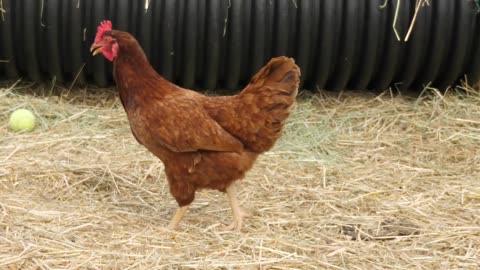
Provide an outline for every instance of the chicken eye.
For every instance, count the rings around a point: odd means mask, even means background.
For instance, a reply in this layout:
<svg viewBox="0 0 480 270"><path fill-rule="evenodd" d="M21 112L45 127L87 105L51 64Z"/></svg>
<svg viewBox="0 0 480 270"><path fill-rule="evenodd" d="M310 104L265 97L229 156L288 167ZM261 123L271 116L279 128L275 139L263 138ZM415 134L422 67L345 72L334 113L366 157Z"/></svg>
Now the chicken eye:
<svg viewBox="0 0 480 270"><path fill-rule="evenodd" d="M113 39L111 35L110 36L110 32L105 32L104 34L103 32L102 38L105 43L110 43L112 40Z"/></svg>

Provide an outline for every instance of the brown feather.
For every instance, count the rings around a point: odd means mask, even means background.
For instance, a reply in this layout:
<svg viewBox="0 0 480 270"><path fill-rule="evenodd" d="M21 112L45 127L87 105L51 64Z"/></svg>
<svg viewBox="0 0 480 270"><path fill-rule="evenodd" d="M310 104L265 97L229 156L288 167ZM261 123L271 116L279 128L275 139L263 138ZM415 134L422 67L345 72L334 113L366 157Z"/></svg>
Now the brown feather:
<svg viewBox="0 0 480 270"><path fill-rule="evenodd" d="M274 58L253 77L249 85L239 95L224 97L208 97L193 91L181 88L171 83L162 77L152 68L139 44L130 34L113 30L112 35L119 44L118 54L114 61L114 75L118 90L133 133L136 139L164 163L170 191L180 206L188 205L193 201L196 189L209 188L224 191L233 181L243 178L246 172L251 169L258 155L270 149L279 138L290 108L294 104L298 89L300 71L292 59L284 57Z"/></svg>

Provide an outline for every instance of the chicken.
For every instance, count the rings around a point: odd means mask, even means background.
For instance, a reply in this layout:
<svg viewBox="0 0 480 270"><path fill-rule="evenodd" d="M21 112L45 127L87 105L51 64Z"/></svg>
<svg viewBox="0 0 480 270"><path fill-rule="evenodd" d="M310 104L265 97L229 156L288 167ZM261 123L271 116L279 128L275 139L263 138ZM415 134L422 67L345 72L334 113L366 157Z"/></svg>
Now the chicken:
<svg viewBox="0 0 480 270"><path fill-rule="evenodd" d="M163 162L171 193L180 207L169 224L167 229L174 230L194 199L196 190L207 188L226 192L233 214L233 223L224 229L240 231L242 224L242 220L247 214L239 205L235 195L234 181L244 178L246 172L251 169L257 157L262 153L271 149L281 135L283 126L296 99L299 85L300 70L293 59L282 57L274 58L255 75L243 91L234 96L210 97L194 91L182 88L166 80L153 69L136 39L129 33L112 29L111 21L103 21L97 29L95 40L90 49L95 56L100 53L114 65L114 79L133 134L135 139Z"/></svg>

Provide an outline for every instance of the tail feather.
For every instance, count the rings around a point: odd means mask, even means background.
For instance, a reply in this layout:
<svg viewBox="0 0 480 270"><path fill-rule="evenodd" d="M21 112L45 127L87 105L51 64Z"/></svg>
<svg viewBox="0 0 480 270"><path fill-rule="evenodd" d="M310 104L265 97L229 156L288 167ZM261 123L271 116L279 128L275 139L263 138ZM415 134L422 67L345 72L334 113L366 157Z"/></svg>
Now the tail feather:
<svg viewBox="0 0 480 270"><path fill-rule="evenodd" d="M281 135L285 122L289 115L289 111L295 103L300 80L300 69L295 63L293 59L285 57L278 57L271 60L252 78L249 84L240 94L235 96L206 98L207 102L204 105L210 116L218 122L225 130L238 139L244 144L246 150L258 153L270 150Z"/></svg>
<svg viewBox="0 0 480 270"><path fill-rule="evenodd" d="M300 80L300 70L293 59L285 57L278 57L273 59L262 68L252 79L249 85L240 93L239 97L244 101L239 103L250 108L250 117L246 117L248 120L257 122L257 128L255 133L251 134L242 140L251 150L258 152L263 152L269 150L280 136L286 119L288 118L290 109L295 103Z"/></svg>

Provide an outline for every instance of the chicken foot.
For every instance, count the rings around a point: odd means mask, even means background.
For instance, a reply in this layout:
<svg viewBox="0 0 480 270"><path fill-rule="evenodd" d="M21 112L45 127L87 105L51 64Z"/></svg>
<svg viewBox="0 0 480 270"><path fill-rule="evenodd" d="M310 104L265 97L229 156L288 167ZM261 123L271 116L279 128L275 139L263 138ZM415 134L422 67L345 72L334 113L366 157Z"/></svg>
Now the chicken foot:
<svg viewBox="0 0 480 270"><path fill-rule="evenodd" d="M177 226L187 211L189 207L189 205L187 205L179 208L176 212L167 228L169 229L167 230L175 230Z"/></svg>
<svg viewBox="0 0 480 270"><path fill-rule="evenodd" d="M233 216L233 222L228 226L223 227L221 230L224 231L234 231L238 232L242 229L243 218L251 216L252 215L240 207L239 203L236 197L236 189L233 183L226 190L227 195L232 210ZM186 205L181 207L177 210L167 228L169 230L175 230L181 220L187 211L190 205Z"/></svg>
<svg viewBox="0 0 480 270"><path fill-rule="evenodd" d="M251 216L252 215L241 208L238 201L236 197L236 189L233 183L226 189L227 196L232 210L233 216L233 223L228 226L223 227L221 231L234 231L238 232L241 230L243 218Z"/></svg>

